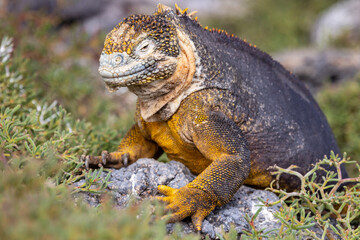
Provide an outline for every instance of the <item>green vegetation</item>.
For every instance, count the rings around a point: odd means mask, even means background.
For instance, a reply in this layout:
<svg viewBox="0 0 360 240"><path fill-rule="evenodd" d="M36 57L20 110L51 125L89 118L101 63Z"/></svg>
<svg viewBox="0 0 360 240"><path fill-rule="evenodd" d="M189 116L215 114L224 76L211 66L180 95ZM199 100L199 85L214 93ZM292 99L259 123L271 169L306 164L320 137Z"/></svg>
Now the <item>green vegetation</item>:
<svg viewBox="0 0 360 240"><path fill-rule="evenodd" d="M49 157L46 162L35 159L25 159L28 163L24 165L25 158L14 158L5 166L0 167L0 239L61 239L65 240L94 239L156 239L160 240L167 239L183 239L179 230L170 236L166 235L165 221L160 219L162 215L162 208L156 205L152 206L147 202L137 206L131 206L124 210L114 210L110 198L103 198L101 207L94 208L89 206L80 198L75 201L66 185L55 186L52 182L53 168L48 168ZM194 236L189 235L184 239L198 239Z"/></svg>
<svg viewBox="0 0 360 240"><path fill-rule="evenodd" d="M319 94L317 99L329 122L332 128L341 150L350 154L353 160L360 162L360 103L360 74L355 80L344 83L342 86L330 87L327 88ZM354 176L358 174L353 166L348 167L348 172Z"/></svg>
<svg viewBox="0 0 360 240"><path fill-rule="evenodd" d="M344 179L338 179L341 174L340 166L350 161L345 157L341 158L331 153L330 159L326 157L317 163L309 172L303 175L295 171L296 167L292 166L286 169L278 167L274 167L274 173L278 177L284 173L293 175L299 178L301 182L301 188L299 192L287 192L279 189L275 186L271 186L268 190L272 191L281 197L279 201L271 203L263 202L265 206L272 206L276 204L281 204L281 210L273 215L275 218L281 222L281 228L275 231L265 232L266 229L258 230L252 227L250 232L246 232L246 239L258 239L262 238L281 239L302 239L308 237L319 240L328 237L328 239L356 239L360 234L360 229L358 225L360 218L360 211L359 207L360 201L360 194L357 190L360 186L360 177ZM322 183L315 182L317 170L323 170L327 172ZM345 191L339 192L335 191L344 183L349 183L354 184L345 188ZM337 172L328 171L321 167L325 165L330 165L336 167ZM316 234L314 227L322 230L320 236ZM247 219L250 224L256 217L256 213L252 219ZM360 173L360 166L356 165L357 172ZM331 220L336 218L336 224Z"/></svg>
<svg viewBox="0 0 360 240"><path fill-rule="evenodd" d="M94 60L99 58L99 51L101 50L105 36L104 32L100 33L97 37L90 37L85 34L75 27L66 28L56 31L57 19L39 13L29 12L21 14L21 18L14 15L7 16L6 20L0 22L0 37L9 36L13 37L16 48L13 59L26 61L26 63L16 67L26 68L27 77L32 84L33 90L37 91L37 99L43 99L50 103L56 101L70 113L75 119L80 118L92 123L112 127L120 131L124 128L128 128L133 122L132 116L133 106L130 109L122 97L113 97L106 93L105 86L102 82L97 72L98 66ZM123 108L118 108L120 103Z"/></svg>
<svg viewBox="0 0 360 240"><path fill-rule="evenodd" d="M0 87L1 94L0 96L1 106L0 113L1 127L0 131L1 143L0 147L5 155L5 157L10 157L14 155L22 155L46 159L53 154L55 158L63 161L66 166L64 170L68 173L74 171L80 167L80 163L77 162L77 155L88 150L92 154L99 152L105 148L114 149L120 136L110 128L99 124L94 126L87 122L74 119L67 111L60 106L55 101L50 104L46 101L39 100L41 92L35 90L33 78L25 69L26 67L22 60L14 58L13 64L9 64L11 51L6 52L1 52ZM1 43L1 49L12 49L11 39L5 37ZM17 69L24 69L22 73L18 72ZM65 180L61 178L56 181L61 182Z"/></svg>

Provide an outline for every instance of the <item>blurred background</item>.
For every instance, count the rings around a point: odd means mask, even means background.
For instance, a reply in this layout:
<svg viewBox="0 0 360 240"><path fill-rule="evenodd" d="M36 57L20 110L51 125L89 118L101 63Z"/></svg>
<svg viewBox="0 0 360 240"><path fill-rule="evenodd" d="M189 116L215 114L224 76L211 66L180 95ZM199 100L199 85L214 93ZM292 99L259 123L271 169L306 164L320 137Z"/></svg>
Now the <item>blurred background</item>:
<svg viewBox="0 0 360 240"><path fill-rule="evenodd" d="M360 0L305 0L299 1L277 0L201 0L197 1L183 0L177 3L182 8L189 8L189 12L197 10L197 15L200 23L205 26L223 29L244 39L270 54L296 75L305 83L318 100L332 127L342 152L346 152L355 160L360 160L360 10ZM55 101L69 112L77 119L84 119L94 125L104 125L121 135L132 123L136 97L128 92L125 88L114 94L108 93L97 71L99 57L106 34L125 17L134 14L153 14L159 1L147 0L0 0L0 38L8 36L13 38L15 47L14 61L26 61L26 71L32 82L34 90L38 93L37 98L51 102ZM175 1L168 0L160 2L173 8ZM115 149L117 144L112 144L108 150Z"/></svg>

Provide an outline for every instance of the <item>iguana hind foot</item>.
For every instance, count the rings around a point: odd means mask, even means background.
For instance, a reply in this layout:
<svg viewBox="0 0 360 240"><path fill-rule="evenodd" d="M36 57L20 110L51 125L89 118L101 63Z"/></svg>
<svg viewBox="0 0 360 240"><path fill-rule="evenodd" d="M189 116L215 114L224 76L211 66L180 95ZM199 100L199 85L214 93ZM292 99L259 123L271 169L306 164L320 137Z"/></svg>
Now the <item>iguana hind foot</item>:
<svg viewBox="0 0 360 240"><path fill-rule="evenodd" d="M179 221L187 217L191 217L194 228L198 231L200 231L202 227L202 223L206 216L212 212L216 206L216 202L213 196L200 189L192 188L185 186L179 189L175 189L161 184L158 188L158 192L166 196L164 197L157 197L158 200L167 204L164 211L170 214L163 217L170 223Z"/></svg>

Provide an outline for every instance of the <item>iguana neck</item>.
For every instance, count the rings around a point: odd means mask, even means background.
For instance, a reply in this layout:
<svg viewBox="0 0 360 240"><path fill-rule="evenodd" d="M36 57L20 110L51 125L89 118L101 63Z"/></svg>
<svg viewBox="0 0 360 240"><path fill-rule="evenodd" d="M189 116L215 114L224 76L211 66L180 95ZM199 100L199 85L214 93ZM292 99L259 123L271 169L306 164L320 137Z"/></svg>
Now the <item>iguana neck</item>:
<svg viewBox="0 0 360 240"><path fill-rule="evenodd" d="M144 120L149 122L158 121L164 121L170 118L177 110L182 100L187 96L193 92L201 89L200 84L193 80L196 69L196 63L197 57L195 52L195 48L193 43L185 33L178 29L177 31L181 52L177 60L177 68L173 75L165 81L155 81L145 86L128 86L129 90L137 95L139 103L141 116Z"/></svg>

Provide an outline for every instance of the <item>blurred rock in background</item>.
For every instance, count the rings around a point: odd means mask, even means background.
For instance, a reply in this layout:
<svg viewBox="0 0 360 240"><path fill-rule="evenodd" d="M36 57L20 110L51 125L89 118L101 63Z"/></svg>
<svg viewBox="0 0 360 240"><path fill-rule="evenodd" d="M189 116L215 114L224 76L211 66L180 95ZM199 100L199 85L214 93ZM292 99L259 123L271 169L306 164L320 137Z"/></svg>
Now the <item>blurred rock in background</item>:
<svg viewBox="0 0 360 240"><path fill-rule="evenodd" d="M334 42L339 41L344 41L351 44L352 43L360 41L360 0L345 0L337 3L327 10L323 12L321 16L314 25L311 34L311 39L313 44L320 47L327 47Z"/></svg>
<svg viewBox="0 0 360 240"><path fill-rule="evenodd" d="M274 54L274 58L284 65L289 70L295 74L298 78L306 84L313 94L320 90L324 85L337 84L346 80L350 80L360 73L360 0L347 0L340 1L322 12L312 27L310 36L311 40L308 48L290 49Z"/></svg>
<svg viewBox="0 0 360 240"><path fill-rule="evenodd" d="M355 77L360 71L360 51L355 51L348 49L336 49L332 48L320 50L313 48L303 48L301 49L294 49L275 54L274 58L298 77L301 81L305 83L312 93L314 94L322 87L326 84L337 84Z"/></svg>

